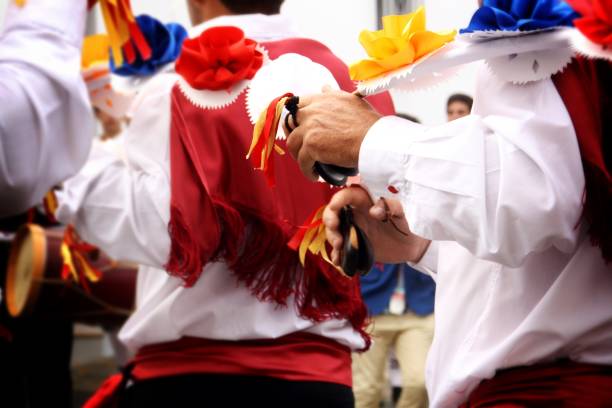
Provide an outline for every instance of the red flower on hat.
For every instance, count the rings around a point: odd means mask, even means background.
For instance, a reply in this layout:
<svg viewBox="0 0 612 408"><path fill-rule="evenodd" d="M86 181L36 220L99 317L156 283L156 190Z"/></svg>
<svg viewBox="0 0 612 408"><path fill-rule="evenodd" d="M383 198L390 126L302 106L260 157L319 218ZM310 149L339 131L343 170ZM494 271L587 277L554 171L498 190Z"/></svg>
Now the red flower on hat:
<svg viewBox="0 0 612 408"><path fill-rule="evenodd" d="M582 17L575 20L574 24L581 33L591 41L604 47L612 46L612 0L568 0L568 2Z"/></svg>
<svg viewBox="0 0 612 408"><path fill-rule="evenodd" d="M251 79L263 64L264 56L257 48L257 43L251 39L245 38L243 31L236 27L226 26L224 27L214 27L206 30L197 38L185 40L181 54L176 63L176 70L192 88L203 90L216 90L229 89L235 84L246 79Z"/></svg>

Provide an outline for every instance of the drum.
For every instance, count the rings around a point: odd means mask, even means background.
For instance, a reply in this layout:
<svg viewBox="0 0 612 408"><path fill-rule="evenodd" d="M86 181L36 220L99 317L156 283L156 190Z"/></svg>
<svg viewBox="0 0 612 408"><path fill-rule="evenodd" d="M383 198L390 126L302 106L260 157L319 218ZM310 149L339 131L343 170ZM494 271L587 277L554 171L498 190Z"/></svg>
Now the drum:
<svg viewBox="0 0 612 408"><path fill-rule="evenodd" d="M89 282L86 289L72 280L62 278L63 260L60 249L64 235L64 228L45 229L33 224L28 224L19 229L13 241L10 251L5 286L6 303L9 313L14 317L32 316L68 320L90 324L99 324L106 327L115 327L122 324L132 312L134 305L137 271L136 265L114 262L101 251L97 250L86 254L87 259L102 275L98 282Z"/></svg>

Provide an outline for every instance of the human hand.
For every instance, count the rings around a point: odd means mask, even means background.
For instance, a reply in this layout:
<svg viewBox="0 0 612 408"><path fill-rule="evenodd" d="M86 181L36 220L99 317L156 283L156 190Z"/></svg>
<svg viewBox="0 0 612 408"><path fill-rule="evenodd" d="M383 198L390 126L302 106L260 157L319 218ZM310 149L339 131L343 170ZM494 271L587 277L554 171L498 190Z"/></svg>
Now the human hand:
<svg viewBox="0 0 612 408"><path fill-rule="evenodd" d="M322 94L300 97L299 107L296 118L299 125L291 131L284 126L285 133L287 137L287 147L292 156L297 160L304 175L312 180L318 179L318 175L313 169L316 162L350 168L357 167L360 148L368 130L381 117L367 102L358 96L343 91L333 91L329 88L325 88Z"/></svg>
<svg viewBox="0 0 612 408"><path fill-rule="evenodd" d="M387 263L418 262L428 248L430 241L414 234L410 230L400 202L395 200L379 200L374 204L369 194L362 187L354 186L339 191L332 199L324 211L323 216L323 221L326 227L327 239L332 246L331 260L336 264L340 265L340 255L343 244L343 238L339 230L340 223L339 214L341 209L347 205L353 208L354 221L367 236L374 250L376 261Z"/></svg>

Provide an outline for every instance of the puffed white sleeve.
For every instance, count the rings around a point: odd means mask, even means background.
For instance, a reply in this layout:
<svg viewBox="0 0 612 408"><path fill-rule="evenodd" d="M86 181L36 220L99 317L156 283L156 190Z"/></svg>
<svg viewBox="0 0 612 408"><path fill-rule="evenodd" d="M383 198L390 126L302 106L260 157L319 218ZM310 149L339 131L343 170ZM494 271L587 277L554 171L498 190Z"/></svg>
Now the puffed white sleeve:
<svg viewBox="0 0 612 408"><path fill-rule="evenodd" d="M62 190L57 194L59 205L55 216L63 223L72 223L83 239L101 248L114 258L160 268L166 263L170 248L170 240L167 230L170 214L170 166L169 143L171 107L171 90L177 78L175 74L160 74L145 86L135 102L131 122L124 134L124 146L125 160L112 153L95 148L83 169L74 177L65 182Z"/></svg>
<svg viewBox="0 0 612 408"><path fill-rule="evenodd" d="M519 266L530 253L542 251L552 246L569 253L576 245L578 232L576 225L581 216L584 178L576 135L569 115L552 82L548 80L522 85L515 85L501 81L484 69L480 73L473 114L440 126L424 126L394 117L383 117L370 129L361 147L359 162L362 181L374 195L400 199L412 231L428 240L455 241L478 257L513 267Z"/></svg>
<svg viewBox="0 0 612 408"><path fill-rule="evenodd" d="M20 8L11 1L5 19L0 42L0 217L23 211L40 201L46 192L55 184L76 173L86 160L94 130L94 121L86 89L80 75L80 54L86 14L86 0L29 0Z"/></svg>

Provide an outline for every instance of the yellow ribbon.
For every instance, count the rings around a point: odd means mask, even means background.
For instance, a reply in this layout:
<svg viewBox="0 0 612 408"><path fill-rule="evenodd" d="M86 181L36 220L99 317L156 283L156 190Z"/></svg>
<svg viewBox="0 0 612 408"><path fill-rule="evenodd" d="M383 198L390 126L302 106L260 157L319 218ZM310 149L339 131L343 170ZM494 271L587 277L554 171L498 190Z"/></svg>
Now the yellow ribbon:
<svg viewBox="0 0 612 408"><path fill-rule="evenodd" d="M26 3L26 0L14 0L14 3L19 7L24 7Z"/></svg>
<svg viewBox="0 0 612 408"><path fill-rule="evenodd" d="M426 24L425 9L421 6L413 13L402 15L391 15L383 17L383 29L376 31L363 30L358 39L370 58L352 64L349 68L350 77L354 80L365 80L373 78L395 69L409 65L453 40L456 34L456 30L441 32L426 31Z"/></svg>
<svg viewBox="0 0 612 408"><path fill-rule="evenodd" d="M50 190L43 199L43 208L46 215L48 219L52 222L57 222L56 217L55 219L55 214L59 205L54 190Z"/></svg>
<svg viewBox="0 0 612 408"><path fill-rule="evenodd" d="M82 242L70 224L66 229L60 249L63 262L63 266L64 270L61 276L65 279L72 277L73 281L78 284L82 284L87 291L86 283L82 278L79 272L82 271L82 273L87 280L94 283L99 281L101 277L101 272L94 267L82 252L96 249L89 244Z"/></svg>
<svg viewBox="0 0 612 408"><path fill-rule="evenodd" d="M121 19L119 15L119 5L116 0L100 0L100 4L103 18L109 37L114 63L118 67L123 65L123 58L122 47L129 39L129 34L125 20Z"/></svg>
<svg viewBox="0 0 612 408"><path fill-rule="evenodd" d="M298 250L299 258L303 267L304 265L307 252L311 252L315 256L319 255L327 262L333 265L328 253L326 243L326 228L322 221L322 217L325 207L324 205L314 213L314 215L307 220L305 225L301 227L291 240L288 247Z"/></svg>
<svg viewBox="0 0 612 408"><path fill-rule="evenodd" d="M272 153L275 152L284 156L284 151L280 146L276 144L276 136L281 116L287 100L292 94L286 94L273 100L264 111L262 111L254 127L252 142L248 152L246 158L251 160L255 166L255 168L263 171L270 186L275 184L274 170Z"/></svg>
<svg viewBox="0 0 612 408"><path fill-rule="evenodd" d="M82 50L81 63L81 69L86 69L94 66L101 65L108 66L110 58L110 54L109 49L111 48L109 35L104 34L99 34L88 36L84 39Z"/></svg>

